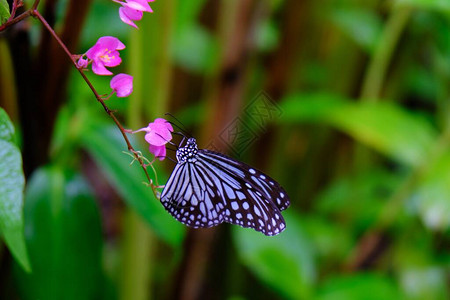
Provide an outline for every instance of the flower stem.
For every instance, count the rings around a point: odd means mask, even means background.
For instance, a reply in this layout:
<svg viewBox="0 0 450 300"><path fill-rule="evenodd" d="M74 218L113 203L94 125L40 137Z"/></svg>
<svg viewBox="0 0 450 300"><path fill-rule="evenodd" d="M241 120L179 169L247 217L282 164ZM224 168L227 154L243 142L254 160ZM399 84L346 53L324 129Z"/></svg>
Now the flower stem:
<svg viewBox="0 0 450 300"><path fill-rule="evenodd" d="M130 142L122 125L115 116L113 111L107 106L102 98L98 93L82 69L78 67L76 62L73 56L64 43L59 37L53 29L39 12L36 8L30 10L30 15L35 16L55 39L59 45L64 51L72 62L72 63L78 71L93 93L98 102L102 105L105 111L113 120L116 125L119 129L127 145L129 151L132 152L136 159L140 164L144 172L149 183L152 184L152 180L151 180L146 168L144 162L141 157L137 154ZM39 2L37 0L33 6L34 8Z"/></svg>

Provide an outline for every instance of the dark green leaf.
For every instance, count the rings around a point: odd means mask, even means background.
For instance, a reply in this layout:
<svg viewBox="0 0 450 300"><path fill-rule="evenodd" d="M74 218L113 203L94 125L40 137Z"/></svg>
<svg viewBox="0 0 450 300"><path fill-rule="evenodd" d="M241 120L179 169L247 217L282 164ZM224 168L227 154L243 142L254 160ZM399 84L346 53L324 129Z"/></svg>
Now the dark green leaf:
<svg viewBox="0 0 450 300"><path fill-rule="evenodd" d="M30 265L26 250L24 237L22 208L23 204L24 175L22 168L22 159L20 151L12 142L14 138L14 128L4 110L0 108L0 230L8 247L15 258L25 270L30 271Z"/></svg>
<svg viewBox="0 0 450 300"><path fill-rule="evenodd" d="M101 263L102 238L100 217L97 205L87 185L80 176L66 172L56 167L49 167L39 170L34 173L27 186L25 207L24 211L27 246L29 250L33 271L30 275L17 270L17 274L22 299L98 299L101 292L102 276Z"/></svg>
<svg viewBox="0 0 450 300"><path fill-rule="evenodd" d="M151 226L160 237L171 245L176 246L180 245L183 239L184 233L184 227L168 214L158 200L154 196L151 189L144 184L146 180L141 167L136 162L130 167L131 157L121 152L126 150L126 145L117 128L109 126L104 126L91 124L92 126L87 127L82 136L84 146L90 153L101 168L108 179L129 205L139 213ZM158 170L159 176L164 177L162 171ZM150 175L152 176L151 168L149 168Z"/></svg>
<svg viewBox="0 0 450 300"><path fill-rule="evenodd" d="M234 227L233 234L236 247L242 261L248 267L262 280L277 290L286 297L294 299L309 298L316 275L315 263L313 253L310 242L306 236L302 227L296 216L291 212L282 213L284 214L287 226L286 230L278 236L272 237L268 237L258 232L248 229Z"/></svg>
<svg viewBox="0 0 450 300"><path fill-rule="evenodd" d="M174 61L181 66L189 70L198 72L211 71L217 58L218 49L213 36L204 28L196 24L191 25L183 28L175 37L174 43L172 50Z"/></svg>
<svg viewBox="0 0 450 300"><path fill-rule="evenodd" d="M344 9L338 10L333 13L333 20L338 27L358 44L363 47L366 51L371 52L374 50L382 30L382 21L374 11L362 8L348 8Z"/></svg>
<svg viewBox="0 0 450 300"><path fill-rule="evenodd" d="M419 230L411 231L404 235L397 237L392 248L392 264L397 270L398 281L407 298L416 300L423 299L449 299L449 292L447 279L448 277L448 269L446 270L447 263L444 258L437 255L433 244L435 243L433 233L428 231L421 225Z"/></svg>
<svg viewBox="0 0 450 300"><path fill-rule="evenodd" d="M379 275L369 273L365 274L358 274L345 276L329 277L322 286L318 289L318 295L316 299L321 300L341 300L354 299L377 300L381 299L385 300L394 299L401 299L399 294L393 282L389 278Z"/></svg>
<svg viewBox="0 0 450 300"><path fill-rule="evenodd" d="M345 225L347 224L341 224L330 218L320 217L320 214L311 214L310 216L301 215L302 223L311 240L311 242L314 246L314 251L317 255L317 258L321 260L321 265L326 265L326 262L333 262L345 260L352 249L354 241L352 237L352 233Z"/></svg>
<svg viewBox="0 0 450 300"><path fill-rule="evenodd" d="M0 109L0 140L1 140L12 143L14 142L14 127L6 112L1 108Z"/></svg>
<svg viewBox="0 0 450 300"><path fill-rule="evenodd" d="M2 24L6 22L10 16L9 6L6 0L0 0L0 24Z"/></svg>
<svg viewBox="0 0 450 300"><path fill-rule="evenodd" d="M281 117L282 121L296 122L314 121L328 124L347 133L357 140L394 159L409 165L419 165L425 160L429 158L431 148L438 135L428 122L420 116L409 112L396 105L388 103L358 103L346 101L331 95L294 95L286 99L282 105L284 113Z"/></svg>
<svg viewBox="0 0 450 300"><path fill-rule="evenodd" d="M192 0L190 1L181 1L177 3L176 8L176 21L175 19L176 28L177 33L185 27L189 26L195 22L197 17L200 12L201 8L204 6L205 0Z"/></svg>
<svg viewBox="0 0 450 300"><path fill-rule="evenodd" d="M426 9L431 9L444 12L446 13L450 13L450 2L447 0L396 0L395 3L397 5L401 5L412 6L417 8Z"/></svg>
<svg viewBox="0 0 450 300"><path fill-rule="evenodd" d="M334 216L339 219L344 219L348 222L352 222L352 229L360 232L369 228L377 221L380 212L389 197L396 189L400 183L403 177L398 174L381 169L371 169L370 171L357 173L355 176L342 177L336 180L328 187L322 191L317 199L314 203L318 211L324 215Z"/></svg>
<svg viewBox="0 0 450 300"><path fill-rule="evenodd" d="M423 175L419 183L416 191L410 202L415 211L419 214L427 227L434 230L447 230L450 226L450 207L449 203L450 195L450 152L448 151L434 160L432 164L428 166L427 172Z"/></svg>

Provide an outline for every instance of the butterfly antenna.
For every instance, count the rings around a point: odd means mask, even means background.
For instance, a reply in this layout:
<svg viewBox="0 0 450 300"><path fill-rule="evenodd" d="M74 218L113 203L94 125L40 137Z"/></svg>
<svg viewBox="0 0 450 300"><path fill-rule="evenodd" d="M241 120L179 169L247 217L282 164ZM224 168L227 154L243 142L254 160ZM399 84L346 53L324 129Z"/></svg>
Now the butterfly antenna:
<svg viewBox="0 0 450 300"><path fill-rule="evenodd" d="M190 137L192 137L192 136L187 130L181 121L178 119L172 114L168 112L166 112L165 115L169 116L178 122L178 123L177 125L176 123L169 121L168 122L179 129L186 135ZM178 125L179 124L183 126L184 127L181 127Z"/></svg>
<svg viewBox="0 0 450 300"><path fill-rule="evenodd" d="M175 163L178 163L176 161L171 158L167 156L157 156L154 158L166 158L170 160Z"/></svg>
<svg viewBox="0 0 450 300"><path fill-rule="evenodd" d="M160 137L167 143L175 147L176 147L177 150L179 147L179 146L171 141L166 139L161 135L158 133L154 133L156 134Z"/></svg>
<svg viewBox="0 0 450 300"><path fill-rule="evenodd" d="M174 149L167 147L166 148L166 149L172 151L176 152L177 150L178 149Z"/></svg>

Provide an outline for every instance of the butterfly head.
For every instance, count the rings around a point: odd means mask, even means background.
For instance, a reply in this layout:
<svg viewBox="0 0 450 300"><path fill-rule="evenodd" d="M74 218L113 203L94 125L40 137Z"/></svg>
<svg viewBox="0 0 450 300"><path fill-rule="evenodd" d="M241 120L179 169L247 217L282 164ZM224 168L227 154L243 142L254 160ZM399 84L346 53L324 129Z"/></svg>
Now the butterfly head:
<svg viewBox="0 0 450 300"><path fill-rule="evenodd" d="M191 162L196 160L197 159L197 155L198 149L195 138L189 138L187 141L185 146L178 149L176 153L177 160L179 163L183 163L187 161Z"/></svg>

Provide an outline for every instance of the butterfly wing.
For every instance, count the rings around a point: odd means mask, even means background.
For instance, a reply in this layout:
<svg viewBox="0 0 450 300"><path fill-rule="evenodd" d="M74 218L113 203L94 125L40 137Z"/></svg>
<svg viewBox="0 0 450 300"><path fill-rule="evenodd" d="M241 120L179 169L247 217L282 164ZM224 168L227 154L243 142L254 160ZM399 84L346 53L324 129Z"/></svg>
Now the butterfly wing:
<svg viewBox="0 0 450 300"><path fill-rule="evenodd" d="M283 188L275 181L261 172L243 163L234 160L222 154L207 150L198 150L198 157L196 161L177 164L171 175L161 196L161 202L168 212L180 222L194 228L215 226L225 221L226 222L252 228L267 235L275 235L285 230L285 223L280 211L286 209L289 205L289 199Z"/></svg>
<svg viewBox="0 0 450 300"><path fill-rule="evenodd" d="M161 195L160 200L167 211L176 219L187 226L195 228L207 228L218 225L224 221L224 201L215 188L215 184L219 179L213 174L205 175L192 163L184 163L182 164L177 164L170 177Z"/></svg>
<svg viewBox="0 0 450 300"><path fill-rule="evenodd" d="M224 201L225 207L225 222L239 225L243 227L249 227L268 235L277 235L285 229L285 222L280 211L285 209L291 204L286 192L277 182L268 176L244 163L235 160L219 153L203 149L198 152L199 160L201 164L207 166L210 172L218 175L221 179L217 184L219 185L218 189Z"/></svg>
<svg viewBox="0 0 450 300"><path fill-rule="evenodd" d="M266 198L273 201L280 211L284 210L288 208L290 204L289 198L285 190L273 179L262 172L242 162L237 161L220 153L204 149L203 149L198 152L200 156L214 164L218 167L231 173L235 173L236 177L241 179L244 184L247 183L252 186L252 189L260 192Z"/></svg>

